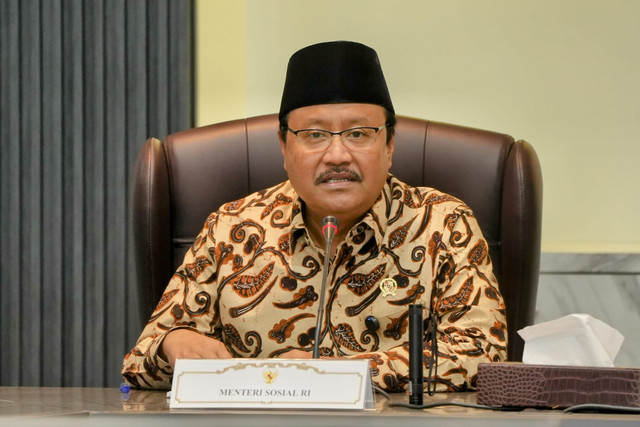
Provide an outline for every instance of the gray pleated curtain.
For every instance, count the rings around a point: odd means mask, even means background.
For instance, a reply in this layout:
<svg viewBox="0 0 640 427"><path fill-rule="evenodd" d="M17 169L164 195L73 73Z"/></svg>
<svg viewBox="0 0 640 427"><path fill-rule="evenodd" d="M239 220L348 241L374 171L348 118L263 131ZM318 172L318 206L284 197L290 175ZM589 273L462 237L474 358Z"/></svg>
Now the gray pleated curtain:
<svg viewBox="0 0 640 427"><path fill-rule="evenodd" d="M138 311L129 225L130 179L137 152L148 136L161 137L193 126L193 1L185 0L0 0L0 385L57 386L119 386L122 357L134 343L144 322Z"/></svg>

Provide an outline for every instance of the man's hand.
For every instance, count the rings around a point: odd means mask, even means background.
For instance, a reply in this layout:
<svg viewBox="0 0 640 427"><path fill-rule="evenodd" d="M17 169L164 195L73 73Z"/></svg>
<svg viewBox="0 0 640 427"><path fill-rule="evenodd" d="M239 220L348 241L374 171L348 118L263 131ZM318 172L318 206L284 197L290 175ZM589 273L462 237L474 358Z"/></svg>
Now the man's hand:
<svg viewBox="0 0 640 427"><path fill-rule="evenodd" d="M222 342L188 329L177 329L167 334L161 345L160 352L160 356L165 358L173 368L177 358L206 359L218 359L231 358L232 356Z"/></svg>
<svg viewBox="0 0 640 427"><path fill-rule="evenodd" d="M279 356L279 358L284 359L311 359L313 355L312 352L308 351L293 349ZM326 356L320 356L320 359L340 359L340 357Z"/></svg>
<svg viewBox="0 0 640 427"><path fill-rule="evenodd" d="M280 355L279 358L284 359L310 359L312 358L312 354L311 352L294 349Z"/></svg>

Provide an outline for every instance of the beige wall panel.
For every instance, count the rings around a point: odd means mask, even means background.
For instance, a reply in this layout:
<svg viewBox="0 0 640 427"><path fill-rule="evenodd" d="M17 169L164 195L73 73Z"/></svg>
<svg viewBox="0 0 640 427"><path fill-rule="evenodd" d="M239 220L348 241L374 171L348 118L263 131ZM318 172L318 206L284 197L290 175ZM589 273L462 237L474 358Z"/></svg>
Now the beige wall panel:
<svg viewBox="0 0 640 427"><path fill-rule="evenodd" d="M380 55L397 113L500 131L531 141L541 158L545 182L543 250L566 252L640 252L640 193L637 188L640 183L640 80L637 75L640 68L640 2L631 0L518 0L464 1L407 0L394 2L378 0L323 1L299 0L250 0L234 2L200 0L199 22L218 22L232 34L220 52L198 68L198 107L217 112L203 117L200 124L227 119L233 113L252 116L278 110L287 59L294 50L318 41L349 39L372 45ZM207 36L207 28L201 28L198 37L199 52L216 50L222 36ZM218 75L218 93L207 93L201 81Z"/></svg>

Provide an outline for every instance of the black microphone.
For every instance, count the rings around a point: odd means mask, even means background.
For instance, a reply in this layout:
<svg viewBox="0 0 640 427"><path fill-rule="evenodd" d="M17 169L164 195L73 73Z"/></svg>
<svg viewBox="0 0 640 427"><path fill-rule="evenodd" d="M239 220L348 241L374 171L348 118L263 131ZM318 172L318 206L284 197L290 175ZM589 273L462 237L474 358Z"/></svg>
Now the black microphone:
<svg viewBox="0 0 640 427"><path fill-rule="evenodd" d="M320 331L324 313L324 299L331 252L331 243L338 229L338 220L332 216L328 216L322 219L322 230L325 241L325 252L322 283L317 316L317 320L314 337L313 354L313 358L315 359L319 358L319 351Z"/></svg>
<svg viewBox="0 0 640 427"><path fill-rule="evenodd" d="M408 318L409 326L409 403L415 405L423 405L423 385L424 381L423 368L423 338L424 332L423 327L423 306L420 304L410 304Z"/></svg>

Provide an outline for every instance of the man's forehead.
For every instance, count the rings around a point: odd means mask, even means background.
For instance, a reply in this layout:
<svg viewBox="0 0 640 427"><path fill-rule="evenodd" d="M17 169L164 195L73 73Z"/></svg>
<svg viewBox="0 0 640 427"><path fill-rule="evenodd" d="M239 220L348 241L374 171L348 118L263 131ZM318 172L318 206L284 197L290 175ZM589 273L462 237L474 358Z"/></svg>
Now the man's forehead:
<svg viewBox="0 0 640 427"><path fill-rule="evenodd" d="M369 104L350 103L348 104L325 104L302 107L291 111L289 115L289 123L294 122L303 122L306 124L326 124L335 122L359 124L362 123L377 122L385 119L385 109L379 105Z"/></svg>
<svg viewBox="0 0 640 427"><path fill-rule="evenodd" d="M341 41L314 44L301 49L292 55L288 63L279 116L281 122L292 111L298 108L326 103L361 102L379 105L394 113L394 110L378 56L374 49L357 42Z"/></svg>

